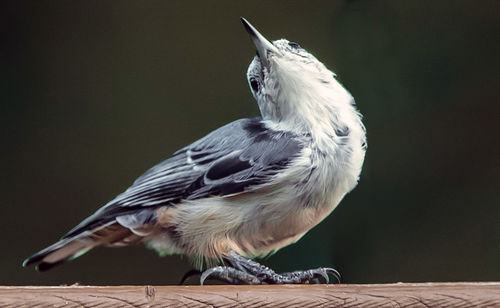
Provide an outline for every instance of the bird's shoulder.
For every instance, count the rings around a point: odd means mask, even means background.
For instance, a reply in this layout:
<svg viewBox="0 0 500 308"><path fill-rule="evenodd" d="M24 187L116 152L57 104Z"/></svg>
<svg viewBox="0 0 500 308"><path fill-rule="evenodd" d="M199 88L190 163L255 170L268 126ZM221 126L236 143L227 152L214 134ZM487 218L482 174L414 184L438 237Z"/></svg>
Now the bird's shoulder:
<svg viewBox="0 0 500 308"><path fill-rule="evenodd" d="M290 132L273 128L271 124L259 117L236 120L217 129L191 144L180 149L172 154L172 156L148 170L135 181L133 185L142 183L160 175L168 170L173 171L181 167L190 167L192 173L204 173L209 177L223 178L223 174L229 175L237 172L238 168L247 169L248 164L266 166L284 162L294 158L309 141L307 136L300 136ZM238 165L238 158L241 163Z"/></svg>

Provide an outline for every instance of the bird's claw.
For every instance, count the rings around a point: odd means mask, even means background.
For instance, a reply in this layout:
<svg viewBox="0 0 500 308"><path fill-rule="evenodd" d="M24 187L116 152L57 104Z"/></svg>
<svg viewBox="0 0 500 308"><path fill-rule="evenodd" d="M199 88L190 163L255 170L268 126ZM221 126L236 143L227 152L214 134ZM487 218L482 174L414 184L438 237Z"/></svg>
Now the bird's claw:
<svg viewBox="0 0 500 308"><path fill-rule="evenodd" d="M262 273L248 273L244 271L230 267L216 266L218 267L210 268L203 272L200 278L200 284L203 285L208 277L217 280L232 284L248 284L252 285L265 284L296 284L309 283L314 279L323 278L326 284L330 283L329 275L333 275L339 284L340 282L340 273L336 270L332 268L321 268L303 271L298 271L280 274L276 274L269 269Z"/></svg>
<svg viewBox="0 0 500 308"><path fill-rule="evenodd" d="M336 282L340 284L341 282L341 276L340 272L335 269L331 268L322 268L325 272L326 276L328 277L329 274L335 277ZM327 281L328 284L329 280L329 278Z"/></svg>
<svg viewBox="0 0 500 308"><path fill-rule="evenodd" d="M251 284L253 285L258 284L262 284L261 280L255 276L240 270L230 267L217 266L213 268L208 269L203 272L200 278L200 285L203 285L207 278L212 277L218 280L232 284Z"/></svg>
<svg viewBox="0 0 500 308"><path fill-rule="evenodd" d="M336 270L332 268L319 268L311 270L305 272L311 272L309 273L313 276L309 279L319 278L323 278L324 279L326 284L330 283L329 275L331 275L336 278L335 279L337 283L341 283L341 277L340 273Z"/></svg>
<svg viewBox="0 0 500 308"><path fill-rule="evenodd" d="M309 283L312 281L317 281L318 278L323 278L326 284L330 283L329 275L333 275L339 284L340 282L340 273L336 270L332 268L319 268L315 269L301 271L297 271L284 273L280 275L276 275L267 279L270 280L270 283L293 283L297 284L304 283Z"/></svg>
<svg viewBox="0 0 500 308"><path fill-rule="evenodd" d="M184 274L184 275L179 283L181 285L183 285L185 281L189 278L196 275L202 274L202 272L198 270L191 270Z"/></svg>
<svg viewBox="0 0 500 308"><path fill-rule="evenodd" d="M329 278L328 273L325 268L318 268L320 269L311 270L311 272L313 276L311 279L315 278L315 276L319 276L323 278L324 279L326 284L330 283L329 282Z"/></svg>

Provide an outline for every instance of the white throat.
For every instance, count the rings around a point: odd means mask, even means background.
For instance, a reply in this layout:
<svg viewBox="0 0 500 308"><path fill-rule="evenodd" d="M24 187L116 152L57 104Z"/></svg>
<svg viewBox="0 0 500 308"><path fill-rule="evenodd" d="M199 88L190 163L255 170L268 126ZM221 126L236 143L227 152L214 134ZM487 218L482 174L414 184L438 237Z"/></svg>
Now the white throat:
<svg viewBox="0 0 500 308"><path fill-rule="evenodd" d="M285 130L309 134L317 141L322 143L338 136L339 131L342 135L348 129L350 134L358 135L359 139L364 138L364 133L359 114L354 107L354 99L346 89L334 78L334 74L321 64L301 63L294 65L287 63L279 63L281 59L275 59L276 63L266 76L266 92L261 98L266 102L259 102L263 119L275 122L278 127Z"/></svg>

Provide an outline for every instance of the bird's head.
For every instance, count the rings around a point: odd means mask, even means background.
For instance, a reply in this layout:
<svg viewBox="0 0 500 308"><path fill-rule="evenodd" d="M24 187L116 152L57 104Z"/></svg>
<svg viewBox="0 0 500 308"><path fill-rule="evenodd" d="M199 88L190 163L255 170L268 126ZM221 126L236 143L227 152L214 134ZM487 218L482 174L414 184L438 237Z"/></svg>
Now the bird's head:
<svg viewBox="0 0 500 308"><path fill-rule="evenodd" d="M293 125L299 124L312 121L323 113L335 113L335 109L352 104L353 100L350 94L335 80L335 74L328 69L310 53L303 48L297 43L282 39L270 42L261 34L245 19L240 18L256 47L257 53L250 65L247 72L247 78L251 91L259 106L263 119L279 122L289 122Z"/></svg>

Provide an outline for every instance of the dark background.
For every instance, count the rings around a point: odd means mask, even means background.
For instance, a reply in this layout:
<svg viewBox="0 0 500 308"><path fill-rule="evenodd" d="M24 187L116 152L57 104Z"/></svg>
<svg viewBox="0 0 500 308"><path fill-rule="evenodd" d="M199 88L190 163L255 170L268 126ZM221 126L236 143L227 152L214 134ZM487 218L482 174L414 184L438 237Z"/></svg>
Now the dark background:
<svg viewBox="0 0 500 308"><path fill-rule="evenodd" d="M0 284L174 284L191 267L188 261L177 256L161 258L143 247L97 249L79 259L44 274L20 267L23 259L50 244L129 185L142 172L178 149L229 121L259 114L244 75L255 50L238 19L243 15L270 39L286 38L298 42L338 74L342 83L350 90L365 118L369 145L360 184L328 218L296 243L262 262L281 272L330 265L340 270L346 283L361 283L409 281L483 281L500 279L499 108L500 1L221 1L3 1L0 8L0 136L1 140L0 213Z"/></svg>

